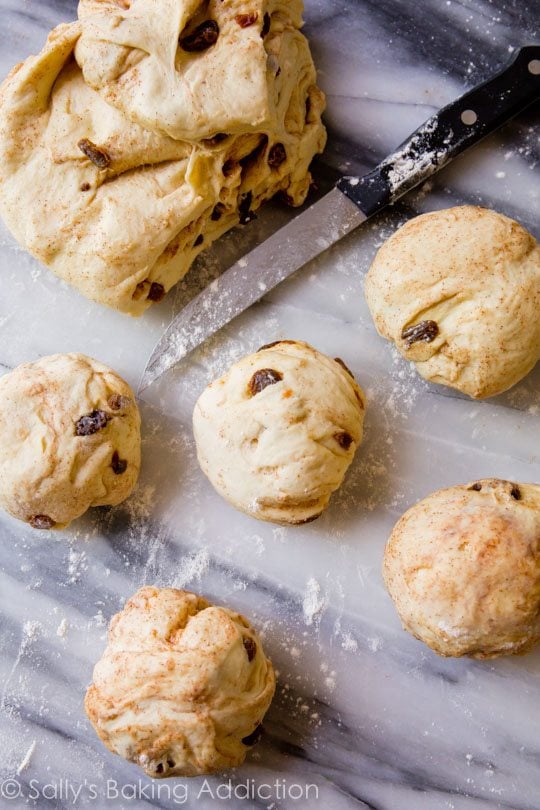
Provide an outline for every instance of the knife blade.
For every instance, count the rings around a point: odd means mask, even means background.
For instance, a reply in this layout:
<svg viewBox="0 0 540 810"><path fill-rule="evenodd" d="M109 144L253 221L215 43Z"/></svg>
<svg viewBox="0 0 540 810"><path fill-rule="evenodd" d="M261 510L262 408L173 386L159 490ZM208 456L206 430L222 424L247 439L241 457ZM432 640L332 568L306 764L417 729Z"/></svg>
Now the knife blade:
<svg viewBox="0 0 540 810"><path fill-rule="evenodd" d="M288 277L378 212L430 177L455 157L493 131L540 96L540 46L528 46L520 49L506 68L433 115L370 173L362 177L342 177L331 191L237 262L188 303L173 320L154 349L143 373L138 389L140 393L194 349Z"/></svg>

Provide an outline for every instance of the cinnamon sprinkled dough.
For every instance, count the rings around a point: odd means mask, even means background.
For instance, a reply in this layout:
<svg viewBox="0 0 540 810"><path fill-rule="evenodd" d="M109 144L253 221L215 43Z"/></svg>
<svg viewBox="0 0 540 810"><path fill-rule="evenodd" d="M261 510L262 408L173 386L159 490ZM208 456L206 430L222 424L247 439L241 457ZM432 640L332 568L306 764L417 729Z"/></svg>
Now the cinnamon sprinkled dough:
<svg viewBox="0 0 540 810"><path fill-rule="evenodd" d="M106 651L94 669L93 682L86 695L85 708L95 730L110 750L141 766L150 777L194 776L240 765L257 738L260 724L271 702L275 689L274 670L264 653L259 636L244 617L227 608L215 606L196 594L169 588L143 587L127 602L123 610L111 620Z"/></svg>
<svg viewBox="0 0 540 810"><path fill-rule="evenodd" d="M324 148L325 132L320 120L325 98L316 85L316 75L306 38L300 33L301 2L268 0L221 2L213 0L203 6L193 0L135 0L127 4L111 0L81 0L78 22L55 28L41 52L13 70L0 90L0 213L16 238L29 252L89 298L135 316L160 302L168 290L187 272L197 254L233 226L250 223L261 204L281 191L294 206L303 203L310 185L309 163ZM241 27L236 19L241 12L257 17L252 25ZM266 19L270 25L266 36L261 36Z"/></svg>
<svg viewBox="0 0 540 810"><path fill-rule="evenodd" d="M487 479L438 491L416 504L403 515L394 528L384 553L383 573L386 586L395 604L404 628L441 655L486 658L525 652L540 640L540 485L522 484L495 479Z"/></svg>
<svg viewBox="0 0 540 810"><path fill-rule="evenodd" d="M302 342L284 341L271 344L233 365L225 375L208 386L195 405L193 421L199 464L217 491L235 507L259 519L284 524L301 524L315 519L326 509L332 493L338 489L361 441L365 404L363 392L342 362L328 357Z"/></svg>
<svg viewBox="0 0 540 810"><path fill-rule="evenodd" d="M140 470L140 417L133 393L127 383L108 367L82 354L58 354L20 366L0 379L0 505L13 516L39 529L51 529L66 526L92 506L115 505L127 498L134 488Z"/></svg>
<svg viewBox="0 0 540 810"><path fill-rule="evenodd" d="M367 276L365 290L367 301L379 333L393 342L404 357L414 362L420 374L428 380L453 387L475 398L484 398L499 394L514 385L533 368L540 356L540 247L532 235L516 222L496 212L473 206L464 206L429 213L411 219L386 241L377 254Z"/></svg>

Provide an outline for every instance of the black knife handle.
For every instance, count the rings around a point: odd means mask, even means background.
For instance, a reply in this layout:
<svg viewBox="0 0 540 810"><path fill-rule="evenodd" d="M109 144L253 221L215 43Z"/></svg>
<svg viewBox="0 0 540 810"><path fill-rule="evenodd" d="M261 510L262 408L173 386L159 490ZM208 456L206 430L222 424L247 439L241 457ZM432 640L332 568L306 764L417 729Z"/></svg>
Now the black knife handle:
<svg viewBox="0 0 540 810"><path fill-rule="evenodd" d="M408 191L431 176L450 160L492 132L537 99L540 95L540 45L521 47L510 64L492 78L479 85L436 113L423 124L387 158L365 177L342 177L336 186L369 217L396 200Z"/></svg>

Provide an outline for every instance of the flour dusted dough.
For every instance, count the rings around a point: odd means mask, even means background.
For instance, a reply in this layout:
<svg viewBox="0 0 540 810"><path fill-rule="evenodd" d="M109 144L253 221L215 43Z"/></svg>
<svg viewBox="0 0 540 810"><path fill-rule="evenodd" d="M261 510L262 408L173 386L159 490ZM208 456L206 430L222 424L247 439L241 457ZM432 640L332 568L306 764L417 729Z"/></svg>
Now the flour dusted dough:
<svg viewBox="0 0 540 810"><path fill-rule="evenodd" d="M332 493L338 489L361 441L365 406L364 396L351 374L341 363L324 355L302 342L280 341L240 360L221 378L210 384L200 397L195 407L193 421L199 464L217 491L236 508L262 520L288 524L301 524L317 518L327 506Z"/></svg>
<svg viewBox="0 0 540 810"><path fill-rule="evenodd" d="M540 247L531 234L516 222L496 212L473 206L463 206L421 215L409 221L387 240L377 254L368 274L365 289L367 301L379 333L394 342L403 356L415 363L421 375L431 381L451 386L475 398L493 396L513 386L533 368L540 356Z"/></svg>
<svg viewBox="0 0 540 810"><path fill-rule="evenodd" d="M166 588L144 587L137 592L111 621L106 652L94 668L93 683L86 694L85 709L97 733L110 750L140 765L150 777L193 776L240 765L257 737L257 732L275 691L275 674L255 631L244 617L224 607L213 606L203 598L187 591Z"/></svg>
<svg viewBox="0 0 540 810"><path fill-rule="evenodd" d="M132 390L118 375L106 366L81 354L57 354L20 366L0 379L0 505L13 516L40 529L61 528L81 515L91 506L116 505L129 496L137 481L140 465L140 417Z"/></svg>
<svg viewBox="0 0 540 810"><path fill-rule="evenodd" d="M448 488L434 493L408 510L396 524L385 550L383 568L385 582L405 628L441 655L488 658L527 651L540 640L540 485L514 483L496 479L486 479L465 485Z"/></svg>
<svg viewBox="0 0 540 810"><path fill-rule="evenodd" d="M324 105L306 40L298 29L300 4L260 2L246 10L239 3L211 2L206 13L220 20L218 41L204 52L186 51L177 43L198 19L197 5L187 0L92 1L80 4L80 21L54 29L41 53L13 69L0 92L0 213L19 242L48 267L93 300L137 316L158 300L186 273L197 254L240 221L247 222L261 203L281 191L291 205L303 203L310 184L309 164L326 140L320 116ZM239 24L249 10L258 20L244 28ZM270 22L268 33L261 38L266 19Z"/></svg>

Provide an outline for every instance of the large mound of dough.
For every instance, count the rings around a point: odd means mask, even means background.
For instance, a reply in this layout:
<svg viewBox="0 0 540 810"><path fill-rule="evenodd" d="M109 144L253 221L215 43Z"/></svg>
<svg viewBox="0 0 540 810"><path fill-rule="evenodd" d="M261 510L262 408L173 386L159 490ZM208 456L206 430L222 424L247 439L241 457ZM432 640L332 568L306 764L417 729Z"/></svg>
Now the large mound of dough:
<svg viewBox="0 0 540 810"><path fill-rule="evenodd" d="M258 519L287 524L300 524L316 519L328 505L331 494L338 489L361 441L365 406L364 394L341 361L331 359L302 342L281 341L263 348L233 365L223 377L210 384L196 403L193 421L199 464L217 491L235 507Z"/></svg>
<svg viewBox="0 0 540 810"><path fill-rule="evenodd" d="M80 353L45 357L38 361L20 366L0 379L0 505L13 516L40 529L61 528L81 515L91 506L116 505L128 497L137 482L140 466L140 416L133 394L127 383L108 367Z"/></svg>
<svg viewBox="0 0 540 810"><path fill-rule="evenodd" d="M257 731L276 691L274 672L255 631L244 617L224 607L213 606L200 596L181 590L144 587L127 602L123 610L111 620L106 651L94 668L93 683L86 694L85 709L97 733L110 750L140 765L150 777L193 776L240 765L257 737Z"/></svg>
<svg viewBox="0 0 540 810"><path fill-rule="evenodd" d="M216 42L203 52L182 49L184 23L190 37L196 8L190 0L135 0L131 3L93 1L80 4L80 21L55 28L41 53L13 69L0 91L0 213L19 242L48 267L93 300L137 316L158 300L186 273L198 253L231 227L248 221L263 202L281 191L292 205L303 203L310 184L309 163L324 146L325 134L320 120L325 98L316 86L316 74L306 41L299 29L299 4L258 2L256 23L242 28L241 4L211 4L208 11L219 18L220 34ZM261 38L265 18L270 21L269 31ZM227 64L227 81L218 74ZM255 118L247 115L252 104Z"/></svg>
<svg viewBox="0 0 540 810"><path fill-rule="evenodd" d="M302 8L301 0L208 0L134 0L120 5L114 0L80 0L79 17L84 20L83 32L76 48L76 57L87 83L130 118L151 129L157 129L177 140L199 141L219 133L272 132L287 137L286 120L288 110L294 116L306 109L304 92L306 78L310 84L315 81L307 40L300 32ZM207 48L202 36L205 26L209 27L214 44ZM192 37L198 28L201 51ZM303 120L296 123L302 128Z"/></svg>
<svg viewBox="0 0 540 810"><path fill-rule="evenodd" d="M496 479L488 479L435 492L409 509L396 524L385 550L383 568L385 582L405 628L441 655L486 658L525 652L540 640L540 485L513 483Z"/></svg>
<svg viewBox="0 0 540 810"><path fill-rule="evenodd" d="M415 363L421 375L431 381L451 386L475 398L493 396L513 386L533 368L540 356L540 247L532 235L516 222L496 212L473 206L463 206L421 215L409 221L387 240L376 256L367 276L365 288L367 301L379 333L394 342L403 356Z"/></svg>

